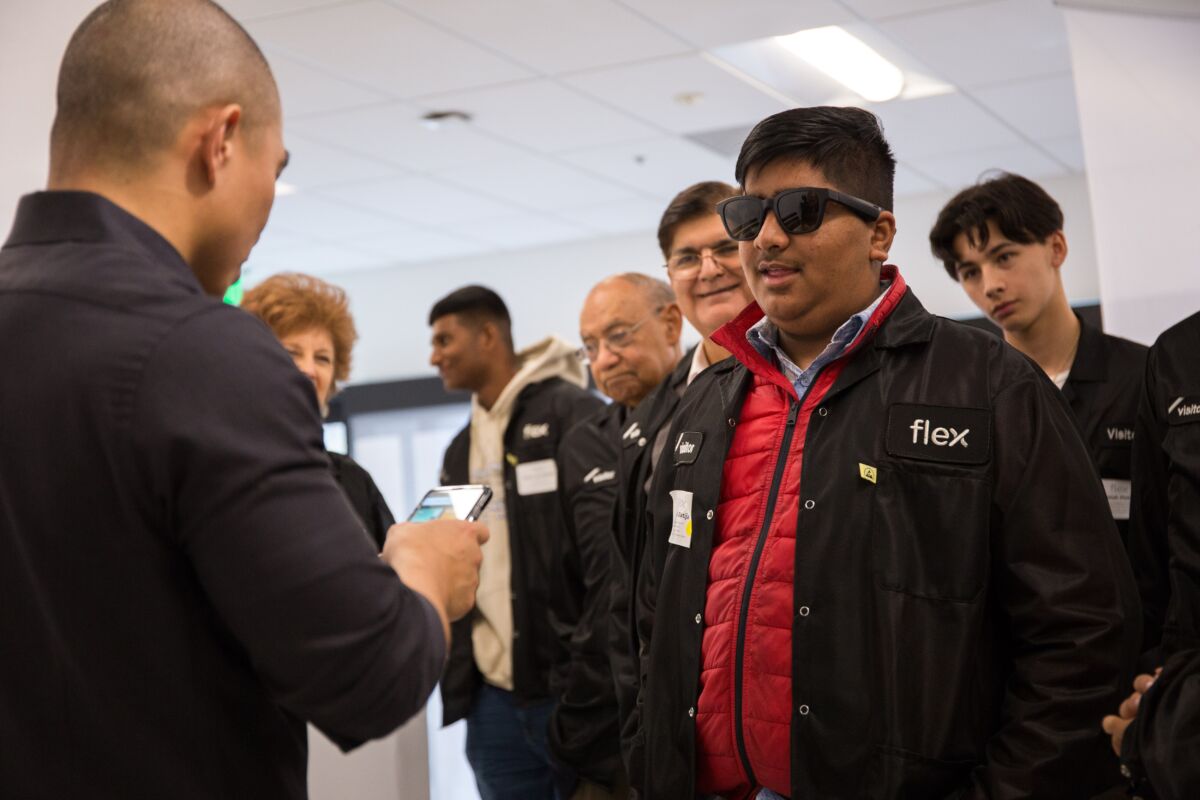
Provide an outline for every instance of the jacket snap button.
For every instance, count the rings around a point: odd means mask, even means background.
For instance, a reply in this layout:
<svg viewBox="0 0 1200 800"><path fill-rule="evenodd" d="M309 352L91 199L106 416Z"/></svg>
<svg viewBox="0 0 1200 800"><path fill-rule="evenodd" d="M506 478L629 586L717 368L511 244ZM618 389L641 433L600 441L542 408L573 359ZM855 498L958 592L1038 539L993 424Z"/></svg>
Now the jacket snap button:
<svg viewBox="0 0 1200 800"><path fill-rule="evenodd" d="M730 417L727 421L730 428L734 428L736 424L736 420L734 418Z"/></svg>
<svg viewBox="0 0 1200 800"><path fill-rule="evenodd" d="M692 707L688 709L688 714L690 718L694 718L695 716L695 709L696 708Z"/></svg>
<svg viewBox="0 0 1200 800"><path fill-rule="evenodd" d="M805 508L809 510L815 508L815 501L811 500L805 501Z"/></svg>
<svg viewBox="0 0 1200 800"><path fill-rule="evenodd" d="M714 517L714 513L711 509L707 511L706 518L711 521Z"/></svg>
<svg viewBox="0 0 1200 800"><path fill-rule="evenodd" d="M819 416L824 417L828 416L828 409L824 407L819 407L818 412Z"/></svg>
<svg viewBox="0 0 1200 800"><path fill-rule="evenodd" d="M808 705L803 704L798 707L799 714L803 716L807 716L810 710Z"/></svg>
<svg viewBox="0 0 1200 800"><path fill-rule="evenodd" d="M807 617L810 613L810 608L807 606L801 606L799 610L799 615L803 617Z"/></svg>
<svg viewBox="0 0 1200 800"><path fill-rule="evenodd" d="M697 612L694 619L696 624L701 624L702 620L702 615L698 613Z"/></svg>
<svg viewBox="0 0 1200 800"><path fill-rule="evenodd" d="M643 447L646 445L647 441L645 437L641 437L638 441L638 445L639 447Z"/></svg>

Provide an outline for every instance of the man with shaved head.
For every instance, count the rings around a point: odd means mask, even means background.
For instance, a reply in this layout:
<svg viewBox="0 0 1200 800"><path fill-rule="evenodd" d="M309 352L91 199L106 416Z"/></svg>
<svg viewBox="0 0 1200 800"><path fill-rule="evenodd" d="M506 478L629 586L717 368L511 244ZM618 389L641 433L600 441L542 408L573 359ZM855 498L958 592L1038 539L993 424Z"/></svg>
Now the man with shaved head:
<svg viewBox="0 0 1200 800"><path fill-rule="evenodd" d="M454 521L394 527L379 557L330 475L314 393L265 325L220 302L268 219L276 177L285 164L279 97L268 65L253 41L221 8L207 0L111 0L95 9L74 33L61 64L48 190L23 197L0 257L0 358L19 379L0 382L0 640L6 644L0 670L0 797L306 798L306 719L346 749L394 729L421 708L442 671L452 621L472 607L484 528Z"/></svg>
<svg viewBox="0 0 1200 800"><path fill-rule="evenodd" d="M567 525L560 542L561 580L552 617L562 645L551 686L558 701L550 721L550 742L553 754L572 773L559 793L577 800L600 800L626 797L629 787L621 757L619 713L609 654L608 629L614 548L614 506L620 483L617 470L619 440L626 416L667 377L680 359L681 313L670 285L642 273L623 273L602 280L589 292L580 315L581 348L597 387L614 402L570 429L559 447L560 481Z"/></svg>

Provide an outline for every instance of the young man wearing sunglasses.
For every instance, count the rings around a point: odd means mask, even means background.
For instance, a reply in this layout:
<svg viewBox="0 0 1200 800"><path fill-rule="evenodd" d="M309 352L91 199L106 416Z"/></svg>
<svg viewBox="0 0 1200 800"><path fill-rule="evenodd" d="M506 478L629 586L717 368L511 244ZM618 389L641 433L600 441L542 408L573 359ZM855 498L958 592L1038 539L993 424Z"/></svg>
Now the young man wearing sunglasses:
<svg viewBox="0 0 1200 800"><path fill-rule="evenodd" d="M667 377L679 360L682 317L670 285L642 273L623 273L604 279L589 292L580 314L581 354L587 362L597 387L614 401L567 432L560 447L560 477L565 525L557 541L559 550L554 560L559 589L550 610L561 644L552 683L557 704L549 722L551 752L578 778L578 786L560 786L560 794L573 800L602 800L627 796L629 783L620 757L618 705L610 662L608 621L613 581L613 509L619 487L618 442L630 413Z"/></svg>
<svg viewBox="0 0 1200 800"><path fill-rule="evenodd" d="M1039 185L1021 176L1004 173L962 190L942 210L929 235L931 247L952 279L957 280L973 303L1003 331L1004 340L1033 360L1064 393L1104 486L1122 541L1127 539L1131 492L1131 450L1138 399L1144 375L1147 347L1106 334L1086 323L1068 304L1061 273L1068 251L1061 208Z"/></svg>
<svg viewBox="0 0 1200 800"><path fill-rule="evenodd" d="M1066 407L1033 365L994 336L928 314L886 258L897 226L891 208L894 161L875 116L854 108L807 108L786 111L760 122L743 145L735 173L745 193L719 205L757 302L713 336L734 356L700 376L681 402L651 490L650 533L637 596L642 665L639 739L645 771L637 777L644 798L693 797L1088 797L1113 783L1095 723L1131 675L1138 642L1136 593L1105 498Z"/></svg>

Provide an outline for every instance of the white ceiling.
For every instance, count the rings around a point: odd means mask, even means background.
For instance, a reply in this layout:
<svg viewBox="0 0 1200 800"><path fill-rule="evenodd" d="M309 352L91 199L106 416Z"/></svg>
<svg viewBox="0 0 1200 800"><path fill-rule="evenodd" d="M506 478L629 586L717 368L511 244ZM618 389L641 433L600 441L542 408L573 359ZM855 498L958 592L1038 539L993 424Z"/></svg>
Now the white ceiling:
<svg viewBox="0 0 1200 800"><path fill-rule="evenodd" d="M820 25L842 24L901 67L927 96L875 105L899 160L898 193L958 189L989 169L1006 168L1042 179L1083 170L1066 28L1051 0L514 0L230 0L223 4L262 44L280 82L285 112L285 138L294 158L284 177L297 193L278 198L271 222L247 265L253 281L282 268L329 274L655 229L661 209L677 190L702 179L731 180L737 144L754 122L793 103L853 103L844 89L805 65L788 61L759 39ZM30 31L22 15L37 15L47 58L20 73L5 68L0 86L6 91L54 63L89 2L69 24L51 25L45 11L16 11L4 0L3 28ZM40 157L50 122L42 112L25 121L14 151ZM473 122L431 130L421 124L421 114L447 108L471 113ZM5 169L0 186L6 201L30 189L29 170ZM34 84L53 86L53 71ZM0 34L0 46L17 35Z"/></svg>

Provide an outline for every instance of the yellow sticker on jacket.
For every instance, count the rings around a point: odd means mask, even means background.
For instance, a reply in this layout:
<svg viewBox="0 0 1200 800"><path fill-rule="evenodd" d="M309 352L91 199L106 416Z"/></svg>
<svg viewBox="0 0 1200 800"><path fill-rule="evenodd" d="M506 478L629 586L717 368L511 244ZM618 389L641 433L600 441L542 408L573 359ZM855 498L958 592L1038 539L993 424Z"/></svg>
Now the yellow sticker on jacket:
<svg viewBox="0 0 1200 800"><path fill-rule="evenodd" d="M669 492L672 502L672 524L668 542L672 544L690 549L692 538L692 507L693 493L685 490L673 490Z"/></svg>
<svg viewBox="0 0 1200 800"><path fill-rule="evenodd" d="M877 468L860 462L859 465L859 472L861 478L874 484L877 484Z"/></svg>

